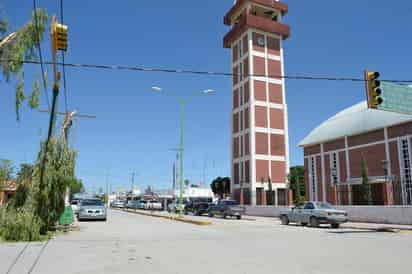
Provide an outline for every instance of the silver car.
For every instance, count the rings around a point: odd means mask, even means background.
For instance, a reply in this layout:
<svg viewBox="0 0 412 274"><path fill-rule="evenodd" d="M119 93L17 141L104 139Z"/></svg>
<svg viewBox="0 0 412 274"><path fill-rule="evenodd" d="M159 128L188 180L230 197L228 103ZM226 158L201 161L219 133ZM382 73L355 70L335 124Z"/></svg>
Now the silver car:
<svg viewBox="0 0 412 274"><path fill-rule="evenodd" d="M288 225L290 222L295 223L299 223L304 226L308 224L312 227L317 227L321 224L330 224L334 228L339 228L340 224L344 223L348 221L348 215L345 211L334 209L329 203L319 202L308 202L302 207L295 207L287 211L282 211L280 215L281 221L283 225Z"/></svg>
<svg viewBox="0 0 412 274"><path fill-rule="evenodd" d="M107 217L107 211L105 206L101 200L97 199L86 199L81 201L80 206L78 217L79 222L80 221L85 220L99 220L106 221Z"/></svg>

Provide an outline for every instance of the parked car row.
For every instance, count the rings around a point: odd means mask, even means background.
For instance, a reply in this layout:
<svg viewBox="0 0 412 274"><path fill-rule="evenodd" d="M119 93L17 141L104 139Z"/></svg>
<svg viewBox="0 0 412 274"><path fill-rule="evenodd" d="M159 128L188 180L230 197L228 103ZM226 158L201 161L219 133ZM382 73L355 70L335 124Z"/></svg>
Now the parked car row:
<svg viewBox="0 0 412 274"><path fill-rule="evenodd" d="M111 208L124 208L126 206L126 202L123 200L115 200L111 202L110 205Z"/></svg>
<svg viewBox="0 0 412 274"><path fill-rule="evenodd" d="M317 227L321 224L328 224L335 228L339 228L340 225L348 221L348 215L345 211L334 209L329 203L321 202L306 202L303 206L293 207L280 213L280 217L282 225L287 225L290 223L297 223L304 226L309 225L312 227ZM238 201L232 200L220 200L214 203L207 199L182 200L182 210L185 215L190 214L197 216L206 215L210 217L219 216L225 218L234 217L240 220L245 213L245 207L239 205ZM163 208L161 203L155 200L131 200L127 201L113 201L110 207L150 210L162 210ZM167 206L167 211L175 213L179 212L180 201L177 199ZM72 205L74 212L79 211L76 202Z"/></svg>
<svg viewBox="0 0 412 274"><path fill-rule="evenodd" d="M209 217L220 216L224 218L231 217L236 217L237 219L241 219L245 212L245 207L239 205L238 201L232 200L220 200L213 204L210 200L201 199L197 200L195 199L190 201L184 201L182 210L185 215L190 214L194 215L199 216L207 214ZM168 211L175 213L179 212L179 200L175 200L173 203L169 204Z"/></svg>
<svg viewBox="0 0 412 274"><path fill-rule="evenodd" d="M161 210L163 209L162 205L159 201L152 199L154 200L128 200L127 203L125 203L123 207L133 209L152 210Z"/></svg>

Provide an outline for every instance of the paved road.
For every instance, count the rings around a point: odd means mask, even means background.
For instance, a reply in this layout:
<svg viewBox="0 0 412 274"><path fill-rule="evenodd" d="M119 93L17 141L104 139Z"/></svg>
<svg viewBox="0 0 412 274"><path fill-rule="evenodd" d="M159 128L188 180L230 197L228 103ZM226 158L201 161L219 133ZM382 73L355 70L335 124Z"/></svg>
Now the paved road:
<svg viewBox="0 0 412 274"><path fill-rule="evenodd" d="M101 274L106 273L163 273L203 273L207 274L274 273L303 273L307 274L314 273L374 273L408 273L412 267L412 235L370 232L351 230L312 229L293 226L284 227L269 219L259 219L255 221L214 219L214 225L203 227L117 211L111 211L107 222L81 222L81 231L59 236L47 243L15 244L0 244L0 273L6 273L19 254L22 254L10 273L62 274L67 273Z"/></svg>

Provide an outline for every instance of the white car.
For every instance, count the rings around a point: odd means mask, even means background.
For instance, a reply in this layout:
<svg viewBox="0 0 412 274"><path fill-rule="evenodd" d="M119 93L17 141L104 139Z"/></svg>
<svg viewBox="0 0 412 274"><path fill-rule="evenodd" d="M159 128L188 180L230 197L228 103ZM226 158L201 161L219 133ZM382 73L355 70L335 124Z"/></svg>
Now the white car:
<svg viewBox="0 0 412 274"><path fill-rule="evenodd" d="M80 200L74 199L71 202L71 206L72 210L75 215L78 215L80 207Z"/></svg>
<svg viewBox="0 0 412 274"><path fill-rule="evenodd" d="M162 204L159 202L155 200L150 200L146 202L144 206L144 209L149 210L161 210L162 208Z"/></svg>

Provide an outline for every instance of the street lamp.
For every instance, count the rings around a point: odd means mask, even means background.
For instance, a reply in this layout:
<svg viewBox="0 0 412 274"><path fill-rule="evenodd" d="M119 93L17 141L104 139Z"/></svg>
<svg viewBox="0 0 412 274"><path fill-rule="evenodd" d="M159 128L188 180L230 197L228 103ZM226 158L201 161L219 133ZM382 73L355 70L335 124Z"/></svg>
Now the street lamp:
<svg viewBox="0 0 412 274"><path fill-rule="evenodd" d="M181 108L181 116L180 139L180 143L179 148L178 150L180 155L179 160L180 161L179 166L180 169L179 174L179 217L181 217L183 212L183 163L184 141L184 125L185 105L188 101L185 97L181 97L172 93L166 93L165 94L176 98L180 102ZM203 90L196 94L191 96L213 95L216 92L212 89L205 89L207 90ZM163 92L162 88L158 86L152 86L152 91L158 93Z"/></svg>

